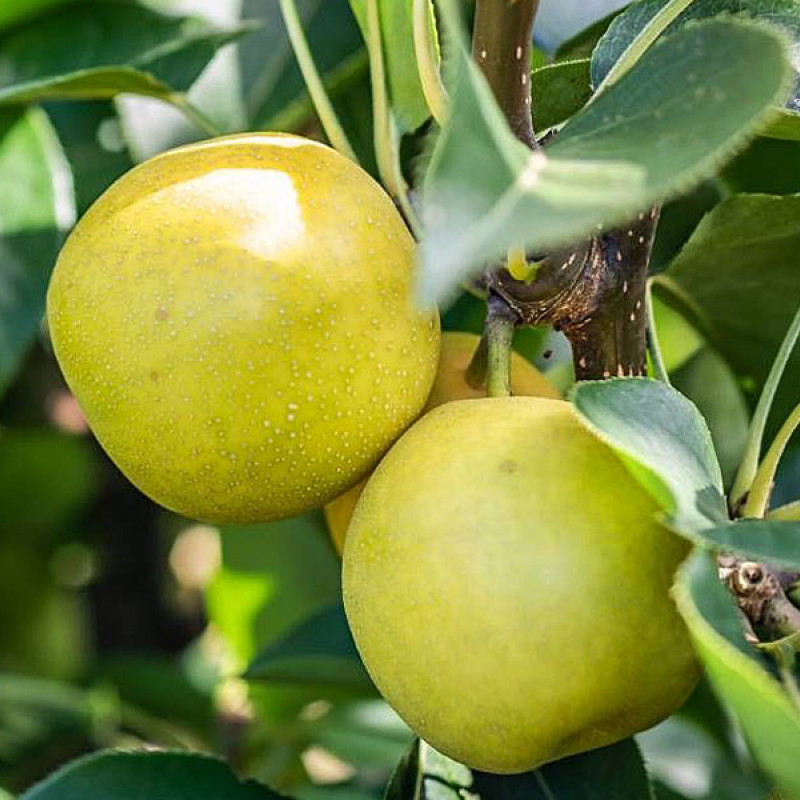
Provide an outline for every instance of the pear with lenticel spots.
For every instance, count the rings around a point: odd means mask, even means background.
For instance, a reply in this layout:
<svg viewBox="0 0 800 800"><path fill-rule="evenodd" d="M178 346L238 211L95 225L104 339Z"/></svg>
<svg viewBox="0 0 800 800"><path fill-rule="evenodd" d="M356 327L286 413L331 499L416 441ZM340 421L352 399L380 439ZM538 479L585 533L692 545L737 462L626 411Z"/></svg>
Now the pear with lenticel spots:
<svg viewBox="0 0 800 800"><path fill-rule="evenodd" d="M369 479L353 515L344 549L343 588L346 613L361 657L380 692L417 734L441 752L474 768L503 774L524 771L553 760L622 740L659 722L678 708L697 682L698 670L686 628L669 593L676 570L690 546L657 522L657 505L609 447L582 426L569 403L534 396L455 401L429 412L398 440Z"/></svg>
<svg viewBox="0 0 800 800"><path fill-rule="evenodd" d="M301 137L277 134L244 134L197 143L159 155L123 176L90 209L69 238L59 258L48 293L48 318L57 359L98 440L129 479L157 502L186 516L214 522L268 521L301 513L336 497L366 474L422 409L434 378L439 348L439 318L414 306L415 243L390 199L366 172L328 147Z"/></svg>

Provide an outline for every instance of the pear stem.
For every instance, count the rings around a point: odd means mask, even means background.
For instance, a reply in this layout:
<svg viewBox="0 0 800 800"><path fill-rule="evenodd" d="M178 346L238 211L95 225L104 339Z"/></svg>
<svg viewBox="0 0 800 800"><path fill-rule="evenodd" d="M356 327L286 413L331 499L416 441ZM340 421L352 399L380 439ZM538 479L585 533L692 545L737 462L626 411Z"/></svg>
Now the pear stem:
<svg viewBox="0 0 800 800"><path fill-rule="evenodd" d="M508 397L511 393L510 376L511 349L514 333L518 319L513 311L501 296L492 293L489 297L486 324L485 338L487 342L487 393L489 397Z"/></svg>

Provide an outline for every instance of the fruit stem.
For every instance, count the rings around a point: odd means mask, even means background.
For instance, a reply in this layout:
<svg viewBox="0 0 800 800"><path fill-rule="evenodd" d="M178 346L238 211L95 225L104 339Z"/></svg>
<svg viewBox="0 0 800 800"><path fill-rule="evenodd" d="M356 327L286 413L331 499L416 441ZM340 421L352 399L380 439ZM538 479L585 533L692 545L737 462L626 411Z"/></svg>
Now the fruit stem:
<svg viewBox="0 0 800 800"><path fill-rule="evenodd" d="M490 293L488 300L485 334L487 345L487 373L486 384L488 397L506 397L511 395L510 371L512 341L518 319L515 313L500 295Z"/></svg>
<svg viewBox="0 0 800 800"><path fill-rule="evenodd" d="M449 99L440 72L440 56L436 34L436 23L432 0L413 0L413 33L415 54L420 82L427 105L434 119L439 125L443 125L448 114Z"/></svg>
<svg viewBox="0 0 800 800"><path fill-rule="evenodd" d="M534 18L538 7L538 0L477 0L473 32L472 54L487 79L500 106L511 128L518 138L534 150L538 148L533 128L530 73L531 69L531 47Z"/></svg>
<svg viewBox="0 0 800 800"><path fill-rule="evenodd" d="M287 33L304 80L315 109L327 137L333 147L343 155L358 163L358 159L340 122L321 79L310 50L294 0L280 0L280 7Z"/></svg>

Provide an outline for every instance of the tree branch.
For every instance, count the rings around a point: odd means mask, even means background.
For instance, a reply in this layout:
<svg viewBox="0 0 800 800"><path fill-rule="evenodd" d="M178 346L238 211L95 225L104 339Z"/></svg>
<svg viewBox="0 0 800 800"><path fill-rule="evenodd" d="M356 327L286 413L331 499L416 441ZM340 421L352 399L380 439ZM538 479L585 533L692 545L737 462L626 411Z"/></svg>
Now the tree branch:
<svg viewBox="0 0 800 800"><path fill-rule="evenodd" d="M531 109L530 73L531 69L531 47L533 24L539 0L477 0L473 34L473 56L486 77L510 126L519 139L533 149L538 147L534 134Z"/></svg>
<svg viewBox="0 0 800 800"><path fill-rule="evenodd" d="M576 375L579 380L644 375L646 370L646 277L657 218L657 209L640 215L633 224L598 235L584 244L547 255L538 271L535 281L529 284L513 279L505 269L488 276L489 287L504 297L525 325L548 324L564 332L572 344Z"/></svg>
<svg viewBox="0 0 800 800"><path fill-rule="evenodd" d="M504 298L524 324L548 324L563 331L572 344L576 376L580 380L644 375L646 371L646 278L658 214L658 209L642 213L628 225L597 235L589 241L546 256L532 283L514 279L506 269L490 271L486 279L488 288ZM530 80L530 52L533 22L539 0L478 0L473 35L473 55L486 77L514 133L532 148L538 147L533 131Z"/></svg>
<svg viewBox="0 0 800 800"><path fill-rule="evenodd" d="M769 641L800 633L800 610L791 602L786 593L796 584L800 575L795 572L786 572L736 557L722 556L718 560L720 578L733 594L739 608L756 634L762 634Z"/></svg>

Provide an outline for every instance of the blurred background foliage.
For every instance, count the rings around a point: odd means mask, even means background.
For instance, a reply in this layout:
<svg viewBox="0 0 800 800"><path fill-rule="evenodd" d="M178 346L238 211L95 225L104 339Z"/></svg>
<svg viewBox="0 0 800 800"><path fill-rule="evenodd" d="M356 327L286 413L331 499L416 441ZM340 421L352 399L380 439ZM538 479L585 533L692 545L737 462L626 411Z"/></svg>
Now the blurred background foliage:
<svg viewBox="0 0 800 800"><path fill-rule="evenodd" d="M104 96L77 101L75 70L132 64L158 42L147 41L153 28L113 22L126 3L31 0L2 0L0 15L0 787L15 794L72 757L102 747L142 742L220 752L236 767L300 798L379 798L393 768L411 743L411 734L371 688L353 648L339 608L339 563L319 513L267 526L214 528L180 518L153 505L124 480L92 438L55 365L41 321L44 291L63 233L110 183L138 162L169 147L209 135L166 98L165 85L181 93L220 132L278 128L322 136L281 21L277 0L148 0L177 55L150 55L147 68L162 81L148 98L122 91L132 76L112 73ZM702 686L681 714L639 738L648 760L667 797L752 800L765 790L721 709ZM710 424L728 480L740 457L756 387L741 376L678 312L659 302L656 309L665 357L676 385L697 403ZM310 45L344 125L364 164L374 167L368 64L362 38L346 0L305 0L299 3ZM705 214L732 190L786 194L799 191L800 142L757 139L722 174L665 207L652 262L655 273L669 266ZM538 23L540 60L547 60L569 36L624 4L610 0L543 0ZM532 329L519 332L516 347L566 389L572 379L568 344L558 334ZM443 317L446 329L481 331L484 304L464 293ZM795 499L800 471L800 448L782 462L775 502ZM20 83L38 104L29 111L13 95ZM404 150L410 163L420 148L411 134Z"/></svg>

